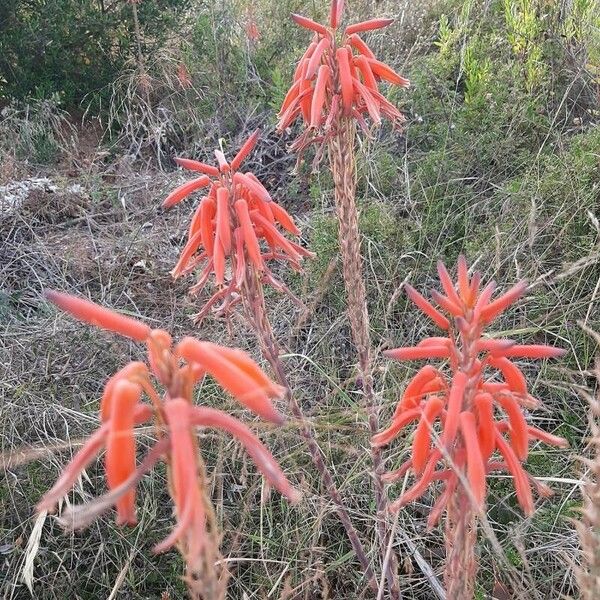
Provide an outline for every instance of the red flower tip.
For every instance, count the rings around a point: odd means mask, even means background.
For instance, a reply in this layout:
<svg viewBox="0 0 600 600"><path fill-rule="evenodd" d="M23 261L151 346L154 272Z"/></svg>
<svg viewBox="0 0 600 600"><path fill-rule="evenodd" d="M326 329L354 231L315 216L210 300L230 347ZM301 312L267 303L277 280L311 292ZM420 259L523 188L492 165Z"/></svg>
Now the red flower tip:
<svg viewBox="0 0 600 600"><path fill-rule="evenodd" d="M345 33L347 36L357 33L379 29L389 26L390 24L394 22L394 18L377 18L374 19L354 24L346 28Z"/></svg>
<svg viewBox="0 0 600 600"><path fill-rule="evenodd" d="M337 29L343 12L344 6L344 0L332 0L331 4L330 13L330 25L332 29Z"/></svg>
<svg viewBox="0 0 600 600"><path fill-rule="evenodd" d="M304 16L292 13L291 17L298 25L302 27L323 35L328 35L329 33L326 27Z"/></svg>
<svg viewBox="0 0 600 600"><path fill-rule="evenodd" d="M64 311L69 313L77 319L90 324L125 336L138 341L146 341L152 329L136 319L124 316L113 311L102 307L90 301L49 289L43 292L47 299Z"/></svg>

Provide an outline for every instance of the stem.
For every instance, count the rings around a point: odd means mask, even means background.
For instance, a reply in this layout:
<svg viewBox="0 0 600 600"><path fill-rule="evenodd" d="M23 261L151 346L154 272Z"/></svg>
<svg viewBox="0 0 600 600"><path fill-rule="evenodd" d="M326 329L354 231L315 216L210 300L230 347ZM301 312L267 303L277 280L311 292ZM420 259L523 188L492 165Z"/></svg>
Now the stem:
<svg viewBox="0 0 600 600"><path fill-rule="evenodd" d="M475 548L477 537L477 520L471 496L466 488L467 476L464 464L454 466L457 471L458 483L454 492L448 501L445 536L446 556L444 577L448 599L456 600L472 600L474 596L475 581L478 567L475 555ZM481 334L481 324L472 321L472 310L467 317L468 326L462 331L453 333L456 337L456 346L459 350L457 369L465 373L473 373L477 354L475 343ZM463 398L462 410L471 410L477 381L481 376L481 369L469 377ZM454 452L467 451L459 434L455 443Z"/></svg>
<svg viewBox="0 0 600 600"><path fill-rule="evenodd" d="M354 158L355 126L354 121L347 117L341 116L335 125L337 133L328 142L329 157L334 179L336 208L338 213L339 237L343 268L343 273L348 301L348 313L354 342L358 354L359 368L365 400L370 434L374 435L378 430L378 408L373 387L370 330L366 290L363 275L363 263L360 247L360 235L358 225L358 213L355 201L356 182ZM389 543L390 532L387 523L387 503L382 480L383 466L380 449L372 447L371 452L377 516L377 531L380 549L380 556L384 556ZM397 556L392 552L385 571L391 597L395 599L401 598L397 573L398 569Z"/></svg>
<svg viewBox="0 0 600 600"><path fill-rule="evenodd" d="M471 502L461 482L449 501L447 512L445 539L446 548L445 581L447 597L453 600L472 600L474 596L474 586L476 571L475 546L477 526L475 516L471 506Z"/></svg>
<svg viewBox="0 0 600 600"><path fill-rule="evenodd" d="M327 492L336 509L339 518L347 533L349 540L362 568L369 587L377 593L377 583L375 574L356 530L351 522L349 514L338 490L330 471L323 461L323 457L312 430L309 426L296 399L293 395L282 363L279 354L279 347L267 316L262 288L255 270L249 268L243 296L246 314L261 343L263 354L272 367L280 384L286 388L286 399L293 415L300 425L300 432L308 447L313 462L319 474Z"/></svg>

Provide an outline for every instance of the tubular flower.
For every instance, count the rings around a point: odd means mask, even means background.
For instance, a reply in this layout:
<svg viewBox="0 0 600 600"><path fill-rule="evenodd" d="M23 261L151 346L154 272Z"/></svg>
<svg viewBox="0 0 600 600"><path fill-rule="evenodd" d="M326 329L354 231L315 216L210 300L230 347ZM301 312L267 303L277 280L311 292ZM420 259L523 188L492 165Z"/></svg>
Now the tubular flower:
<svg viewBox="0 0 600 600"><path fill-rule="evenodd" d="M267 481L292 501L298 500L298 495L269 451L243 423L220 410L193 405L194 388L206 374L212 376L217 383L251 411L278 425L285 421L271 401L284 395L284 389L272 381L246 353L187 337L175 345L166 331L148 327L140 321L120 315L86 300L53 291L46 291L46 298L79 319L147 344L147 362L132 362L114 375L106 383L100 407L101 425L86 441L63 472L52 489L43 496L37 507L39 511L53 510L61 498L68 493L85 468L105 449L105 469L109 493L89 503L63 511L62 522L74 528L84 527L103 512L115 505L119 524L136 524L135 489L138 481L161 457L168 463L170 478L170 493L174 504L177 523L170 536L155 548L159 552L177 544L190 569L198 569L207 539L207 506L196 432L197 427L211 427L226 431L242 443ZM136 464L136 427L154 420L158 439L140 465Z"/></svg>
<svg viewBox="0 0 600 600"><path fill-rule="evenodd" d="M411 470L417 478L417 482L390 506L396 510L421 496L433 480L442 480L445 487L430 514L429 527L436 523L457 487L464 484L477 509L482 509L486 499L486 475L492 471L505 470L512 475L518 501L524 512L530 515L533 511L532 484L544 495L548 490L525 472L522 464L527 458L529 442L533 439L564 448L567 444L565 440L528 425L522 409L538 407L538 401L529 394L526 379L513 359L550 358L564 355L564 350L544 345L520 345L511 340L483 337L483 330L526 291L526 284L521 282L493 300L495 282L480 289L480 275L477 271L469 278L466 260L460 256L458 263L458 283L453 283L444 265L440 262L438 268L443 293L431 292L437 308L412 287L406 286L407 296L444 332L446 336L426 338L414 347L399 348L385 352L387 357L398 360L421 360L436 358L445 360L448 368L423 366L408 384L398 404L389 427L372 438L372 444L377 447L389 444L409 423L418 423L413 437L411 458L395 471L383 475L386 482L394 482Z"/></svg>
<svg viewBox="0 0 600 600"><path fill-rule="evenodd" d="M218 167L189 159L175 158L176 163L184 168L202 174L173 190L163 202L163 208L169 208L177 204L194 192L202 190L204 194L191 219L186 242L178 261L171 273L175 279L201 268L199 279L191 289L193 293L200 293L212 274L218 288L196 317L198 323L217 303L221 303L215 310L218 315L226 314L240 299L251 270L257 272L260 281L288 294L295 299L286 286L275 278L267 265L268 261L276 260L288 262L295 270L300 271L302 258L314 255L297 243L287 238L281 230L297 237L300 231L287 211L275 202L260 181L250 172L242 172L239 168L258 142L259 134L258 129L248 139L230 163L219 149L215 151Z"/></svg>
<svg viewBox="0 0 600 600"><path fill-rule="evenodd" d="M312 141L324 142L335 134L333 130L340 116L354 118L362 129L368 134L366 115L377 126L385 116L398 128L406 119L379 91L378 84L381 80L404 87L409 87L409 81L397 73L387 65L377 60L373 52L359 34L386 27L392 23L394 19L375 19L348 26L338 35L340 21L344 4L343 0L332 0L329 26L322 25L302 16L293 14L292 19L299 25L313 32L313 40L297 65L292 84L283 102L279 115L278 130L283 131L299 117L303 120L306 130L293 145L293 149L302 149Z"/></svg>

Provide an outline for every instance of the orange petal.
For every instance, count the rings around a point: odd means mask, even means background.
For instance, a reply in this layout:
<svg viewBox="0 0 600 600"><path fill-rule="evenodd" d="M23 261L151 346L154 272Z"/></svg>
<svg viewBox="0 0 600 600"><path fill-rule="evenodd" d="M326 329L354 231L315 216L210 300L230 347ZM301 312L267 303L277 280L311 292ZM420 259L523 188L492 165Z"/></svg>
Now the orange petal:
<svg viewBox="0 0 600 600"><path fill-rule="evenodd" d="M69 313L77 319L95 326L115 332L138 341L145 341L151 332L150 327L135 319L121 315L87 300L52 290L44 290L45 297L61 309Z"/></svg>
<svg viewBox="0 0 600 600"><path fill-rule="evenodd" d="M566 439L549 433L534 427L528 426L527 428L528 434L531 438L539 440L549 445L556 446L561 448L565 448L569 447L569 443Z"/></svg>
<svg viewBox="0 0 600 600"><path fill-rule="evenodd" d="M246 141L241 148L234 158L231 163L231 168L234 172L238 170L242 163L255 147L258 140L260 136L260 130L256 129Z"/></svg>
<svg viewBox="0 0 600 600"><path fill-rule="evenodd" d="M508 359L503 357L490 357L488 360L489 365L500 370L504 378L510 389L525 396L527 395L527 382L521 370Z"/></svg>
<svg viewBox="0 0 600 600"><path fill-rule="evenodd" d="M141 387L120 378L114 385L111 414L106 443L106 452L105 461L106 477L109 489L113 490L122 484L136 471L136 446L133 428L135 421L134 417L135 409L141 395ZM132 524L136 523L135 498L135 488L131 488L116 503L118 524Z"/></svg>
<svg viewBox="0 0 600 600"><path fill-rule="evenodd" d="M523 295L527 288L527 284L525 281L521 281L511 288L511 289L481 310L481 318L483 322L490 323L512 304Z"/></svg>
<svg viewBox="0 0 600 600"><path fill-rule="evenodd" d="M192 407L191 412L191 418L194 425L219 428L229 433L242 443L258 468L263 474L269 483L277 489L292 502L297 502L300 498L299 492L292 487L274 457L248 427L237 419L220 410L204 407Z"/></svg>
<svg viewBox="0 0 600 600"><path fill-rule="evenodd" d="M383 353L386 357L398 360L417 360L433 358L446 358L450 357L451 351L450 347L446 345L445 346L439 345L441 346L409 347L400 348L384 351Z"/></svg>
<svg viewBox="0 0 600 600"><path fill-rule="evenodd" d="M216 215L218 236L223 248L224 254L228 255L231 249L231 227L230 218L229 195L227 188L220 186L217 190L217 211Z"/></svg>
<svg viewBox="0 0 600 600"><path fill-rule="evenodd" d="M424 407L413 439L412 450L413 467L417 475L422 472L429 457L433 424L443 409L444 403L442 399L438 397L433 397L426 402Z"/></svg>
<svg viewBox="0 0 600 600"><path fill-rule="evenodd" d="M438 275L444 291L448 298L452 303L458 307L461 307L462 303L461 299L457 293L453 282L443 262L438 260L437 265Z"/></svg>
<svg viewBox="0 0 600 600"><path fill-rule="evenodd" d="M422 388L426 385L438 378L438 371L430 365L426 365L420 369L408 384L396 409L393 418L395 418L406 409L415 408L423 395Z"/></svg>
<svg viewBox="0 0 600 600"><path fill-rule="evenodd" d="M479 509L483 508L486 494L486 471L477 435L474 415L470 411L465 411L460 414L460 426L466 451L467 463L467 478L473 495Z"/></svg>
<svg viewBox="0 0 600 600"><path fill-rule="evenodd" d="M459 294L464 304L468 306L471 306L470 287L468 273L468 269L465 257L461 254L458 259L457 268L458 284Z"/></svg>
<svg viewBox="0 0 600 600"><path fill-rule="evenodd" d="M464 311L459 304L455 303L445 296L435 290L431 290L431 296L434 301L438 304L445 310L452 315L456 317L463 315Z"/></svg>
<svg viewBox="0 0 600 600"><path fill-rule="evenodd" d="M277 222L286 230L290 233L294 235L299 236L301 233L297 226L295 224L292 218L286 210L275 202L269 203L272 213Z"/></svg>
<svg viewBox="0 0 600 600"><path fill-rule="evenodd" d="M318 41L312 41L309 45L297 65L293 77L294 83L302 78L305 72L309 60L312 55L318 44Z"/></svg>
<svg viewBox="0 0 600 600"><path fill-rule="evenodd" d="M180 166L186 169L202 173L206 175L217 177L219 176L219 171L216 167L194 160L182 158L174 158L175 162Z"/></svg>
<svg viewBox="0 0 600 600"><path fill-rule="evenodd" d="M171 492L176 508L178 524L171 536L156 547L155 551L161 551L179 541L186 561L190 568L198 567L201 563L201 556L205 542L206 526L206 517L203 498L199 487L197 457L197 446L194 439L191 424L191 406L186 400L178 398L167 401L164 408L169 428L171 446L170 461Z"/></svg>
<svg viewBox="0 0 600 600"><path fill-rule="evenodd" d="M490 393L480 393L475 396L474 403L477 412L478 422L478 437L481 450L484 460L488 460L495 448L495 431L493 407L493 401Z"/></svg>
<svg viewBox="0 0 600 600"><path fill-rule="evenodd" d="M326 92L330 77L330 68L326 65L321 65L317 77L314 94L311 106L311 114L310 127L316 129L321 125L323 108L325 103Z"/></svg>
<svg viewBox="0 0 600 600"><path fill-rule="evenodd" d="M458 479L455 474L447 480L443 490L429 512L427 523L427 530L429 531L435 527L447 505L449 499L453 496L458 482ZM459 469L462 465L458 464L458 460L454 460L455 467Z"/></svg>
<svg viewBox="0 0 600 600"><path fill-rule="evenodd" d="M326 27L306 17L296 14L292 14L291 16L294 21L299 25L304 28L314 31L320 34L325 36L330 35Z"/></svg>
<svg viewBox="0 0 600 600"><path fill-rule="evenodd" d="M146 378L148 375L148 370L145 364L139 361L135 361L130 363L109 378L105 385L100 405L100 416L102 423L106 422L110 419L112 412L112 406L114 395L114 390L116 382L121 379L132 380Z"/></svg>
<svg viewBox="0 0 600 600"><path fill-rule="evenodd" d="M303 76L307 79L312 79L317 72L323 55L325 51L330 47L330 41L327 37L323 37L319 42L308 62L306 71Z"/></svg>
<svg viewBox="0 0 600 600"><path fill-rule="evenodd" d="M180 186L168 195L162 204L163 208L169 208L177 204L193 192L198 189L205 187L211 183L210 177L204 175Z"/></svg>
<svg viewBox="0 0 600 600"><path fill-rule="evenodd" d="M247 203L244 199L236 200L235 207L236 213L238 217L244 238L245 243L250 259L258 270L264 270L264 265L261 254L259 243L257 238L249 215Z"/></svg>
<svg viewBox="0 0 600 600"><path fill-rule="evenodd" d="M251 178L246 174L236 172L233 176L234 183L240 185L261 200L265 202L271 202L272 200L270 195L261 183Z"/></svg>
<svg viewBox="0 0 600 600"><path fill-rule="evenodd" d="M171 272L171 274L174 279L178 278L185 269L194 253L196 252L202 243L202 231L197 231L187 243L183 249L179 259L177 263Z"/></svg>
<svg viewBox="0 0 600 600"><path fill-rule="evenodd" d="M364 102L371 119L375 125L379 125L381 122L381 117L378 105L372 95L370 90L357 79L353 77L352 82L356 93Z"/></svg>
<svg viewBox="0 0 600 600"><path fill-rule="evenodd" d="M374 74L391 83L397 85L408 88L410 84L409 80L396 73L393 69L384 63L375 59L369 58L369 63Z"/></svg>
<svg viewBox="0 0 600 600"><path fill-rule="evenodd" d="M339 72L339 79L341 88L343 113L350 116L352 108L354 94L350 62L350 54L347 48L343 47L337 50L336 55Z"/></svg>
<svg viewBox="0 0 600 600"><path fill-rule="evenodd" d="M198 231L200 230L201 220L201 209L202 203L206 201L207 197L208 196L204 196L201 200L199 204L196 208L192 217L188 231L188 240Z"/></svg>
<svg viewBox="0 0 600 600"><path fill-rule="evenodd" d="M299 96L301 82L299 81L295 81L286 94L285 98L279 111L278 115L282 120L288 109L294 107Z"/></svg>
<svg viewBox="0 0 600 600"><path fill-rule="evenodd" d="M567 350L546 345L513 345L500 353L505 357L526 358L538 359L543 358L551 358L560 357L566 354Z"/></svg>
<svg viewBox="0 0 600 600"><path fill-rule="evenodd" d="M374 59L377 57L375 55L366 43L356 34L351 34L348 39L348 43L354 47L358 52L367 58Z"/></svg>
<svg viewBox="0 0 600 600"><path fill-rule="evenodd" d="M330 10L330 25L332 29L336 29L338 26L344 6L344 0L332 0Z"/></svg>
<svg viewBox="0 0 600 600"><path fill-rule="evenodd" d="M238 365L231 362L220 350L218 346L186 337L178 344L177 353L189 362L200 364L218 383L240 402L255 413L266 419L275 423L280 424L284 422L284 418L274 407L269 398L270 394L262 382L258 381Z"/></svg>
<svg viewBox="0 0 600 600"><path fill-rule="evenodd" d="M393 23L395 19L385 18L378 18L354 24L346 28L345 33L346 35L350 35L362 32L374 30L386 27Z"/></svg>
<svg viewBox="0 0 600 600"><path fill-rule="evenodd" d="M518 459L522 461L526 460L528 453L528 437L527 424L519 405L510 393L500 393L495 395L496 400L507 414L510 425L510 441L513 448Z"/></svg>
<svg viewBox="0 0 600 600"><path fill-rule="evenodd" d="M434 308L432 304L428 301L410 285L406 284L405 289L407 295L414 304L415 304L442 329L447 330L449 327L449 322L447 318Z"/></svg>
<svg viewBox="0 0 600 600"><path fill-rule="evenodd" d="M223 285L224 281L225 271L225 259L224 250L219 238L217 236L214 247L213 260L213 264L215 275L215 281L218 286Z"/></svg>
<svg viewBox="0 0 600 600"><path fill-rule="evenodd" d="M252 211L251 217L257 225L261 226L265 234L268 232L271 242L282 249L282 250L296 262L302 259L301 258L296 251L291 242L287 239L257 211Z"/></svg>
<svg viewBox="0 0 600 600"><path fill-rule="evenodd" d="M406 410L394 417L390 426L386 429L374 435L371 439L371 445L374 447L381 447L390 443L406 425L417 419L421 414L421 409L414 408Z"/></svg>
<svg viewBox="0 0 600 600"><path fill-rule="evenodd" d="M396 512L403 506L417 499L424 493L428 486L433 480L434 470L437 462L441 457L441 452L435 448L432 453L420 479L399 498L390 505L390 512Z"/></svg>
<svg viewBox="0 0 600 600"><path fill-rule="evenodd" d="M369 63L367 59L364 55L359 55L353 58L354 63L360 72L363 79L364 84L368 89L372 91L376 91L378 86L376 80L372 71Z"/></svg>
<svg viewBox="0 0 600 600"><path fill-rule="evenodd" d="M441 441L444 446L448 448L454 442L459 424L459 416L462 411L466 386L468 382L468 378L465 372L459 371L454 374L452 383L449 394L447 408L447 413L444 425L444 429L441 437Z"/></svg>
<svg viewBox="0 0 600 600"><path fill-rule="evenodd" d="M212 257L214 250L214 238L215 236L213 223L213 219L216 213L216 200L210 197L201 203L200 225L202 242L208 256Z"/></svg>
<svg viewBox="0 0 600 600"><path fill-rule="evenodd" d="M514 485L518 501L526 515L532 515L534 508L532 494L528 478L519 461L511 448L504 439L500 432L496 430L496 446L504 458L509 472L513 475L514 481Z"/></svg>
<svg viewBox="0 0 600 600"><path fill-rule="evenodd" d="M228 173L230 170L230 166L226 159L226 158L223 152L219 150L215 150L214 153L216 158L219 165L219 169L221 173Z"/></svg>

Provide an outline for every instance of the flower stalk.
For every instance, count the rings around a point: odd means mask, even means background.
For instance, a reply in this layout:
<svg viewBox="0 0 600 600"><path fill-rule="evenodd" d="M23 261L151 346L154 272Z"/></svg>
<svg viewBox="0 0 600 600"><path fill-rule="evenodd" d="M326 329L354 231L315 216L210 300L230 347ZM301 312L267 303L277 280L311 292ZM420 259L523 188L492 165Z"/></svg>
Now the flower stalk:
<svg viewBox="0 0 600 600"><path fill-rule="evenodd" d="M267 265L270 260L285 261L298 271L302 257L312 256L311 252L284 237L275 227L279 225L293 235L301 234L290 215L273 200L257 178L250 173L241 173L240 167L259 139L256 131L229 164L221 151L215 151L219 167L187 159L175 159L182 167L203 173L200 177L184 184L172 192L162 204L167 208L173 206L194 192L210 186L208 195L203 198L193 217L188 234L188 241L172 274L176 277L190 273L201 263L205 265L199 281L191 290L197 294L206 283L210 275L214 275L218 288L195 318L199 323L218 300L223 303L214 312L226 317L234 306L241 303L246 318L259 340L263 355L271 366L284 392L284 396L299 427L317 471L343 525L369 586L376 592L377 583L373 569L330 471L324 462L313 432L307 422L297 401L292 393L280 356L279 346L272 329L265 306L263 284L269 284L298 302L289 289L274 277ZM258 240L263 242L270 248L265 253ZM229 275L224 263L229 258ZM213 206L205 213L201 212L205 206Z"/></svg>
<svg viewBox="0 0 600 600"><path fill-rule="evenodd" d="M313 39L295 70L294 79L281 107L278 128L282 132L297 119L302 119L304 130L290 147L301 155L311 143L317 146L313 166L317 165L327 149L335 187L335 200L339 224L339 236L344 278L348 299L348 314L358 357L359 372L368 416L368 426L372 436L378 430L378 407L373 387L370 330L366 290L364 281L356 202L355 141L357 124L367 137L371 135L366 119L378 126L384 116L399 128L405 117L379 91L378 82L383 80L407 88L410 82L379 60L359 34L389 26L394 19L376 19L354 24L339 30L344 6L343 0L332 0L328 27L301 15L291 15L296 24L314 33ZM387 504L381 479L382 465L379 448L372 447L373 479L377 511L376 522L380 558L392 598L400 598L397 557L394 553L384 560L391 536L387 522Z"/></svg>
<svg viewBox="0 0 600 600"><path fill-rule="evenodd" d="M220 600L225 598L228 574L218 563L220 538L213 507L208 495L207 479L196 433L198 427L217 428L233 435L245 448L267 481L293 502L299 501L299 494L290 484L272 455L246 425L221 410L194 405L194 389L207 374L249 410L279 426L285 420L271 401L283 395L284 389L272 381L246 353L187 337L175 345L167 331L149 328L145 323L119 314L82 299L49 290L46 295L49 300L78 319L147 344L147 362L131 362L110 378L106 384L100 406L101 426L86 442L63 472L54 486L39 502L37 511L53 511L61 498L68 493L85 468L105 449L105 471L109 492L88 503L63 510L61 521L69 529L82 529L114 506L117 512L117 525L136 524L136 486L161 458L167 463L170 496L173 501L176 524L170 534L153 549L160 553L176 545L186 562L186 580L191 599ZM154 421L157 440L141 463L137 466L137 426Z"/></svg>
<svg viewBox="0 0 600 600"><path fill-rule="evenodd" d="M529 441L536 440L559 447L567 447L567 440L528 425L522 408L537 408L540 402L529 394L526 380L515 359L560 357L564 350L544 345L522 345L510 340L484 336L484 329L521 296L528 287L521 281L493 301L494 281L481 288L481 275L477 271L470 276L464 257L459 257L457 269L457 284L453 283L445 266L438 262L438 271L443 292L432 291L431 295L439 309L408 284L405 288L408 296L446 335L424 339L417 346L399 348L384 352L390 358L403 361L437 358L446 362L447 367L423 366L407 385L394 413L389 427L372 438L372 444L378 448L389 444L406 427L416 421L410 458L395 470L384 474L384 481L393 483L413 471L416 482L389 506L394 512L422 496L433 482L442 481L443 489L430 511L427 526L432 529L446 512L446 550L445 581L448 597L457 600L472 600L477 570L475 551L477 535L477 518L485 509L488 473L507 470L512 476L518 502L525 513L530 516L534 509L532 486L542 496L550 495L552 490L527 474L522 464L527 460ZM498 413L506 418L497 420Z"/></svg>
<svg viewBox="0 0 600 600"><path fill-rule="evenodd" d="M333 174L343 276L347 293L348 313L352 335L358 356L359 373L365 400L370 436L375 435L378 429L378 408L374 390L372 368L370 330L366 291L363 274L363 262L360 246L360 234L358 226L358 213L355 201L356 180L354 159L355 125L352 119L340 115L336 128L337 135L331 137L328 143L329 158ZM382 480L383 466L379 447L371 446L371 457L373 468L373 479L377 514L376 523L382 558L389 541L389 533L387 523L387 504ZM392 596L395 598L400 596L397 573L398 565L396 555L391 552L386 575Z"/></svg>

